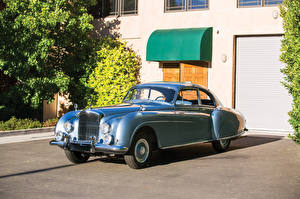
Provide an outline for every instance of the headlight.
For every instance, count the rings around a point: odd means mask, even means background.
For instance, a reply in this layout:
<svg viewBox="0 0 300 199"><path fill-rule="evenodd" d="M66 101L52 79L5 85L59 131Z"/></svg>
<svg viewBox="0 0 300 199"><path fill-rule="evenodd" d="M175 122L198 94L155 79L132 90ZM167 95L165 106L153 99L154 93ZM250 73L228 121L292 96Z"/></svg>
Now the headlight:
<svg viewBox="0 0 300 199"><path fill-rule="evenodd" d="M61 141L63 137L63 133L61 131L57 131L56 133L55 131L55 137L56 141Z"/></svg>
<svg viewBox="0 0 300 199"><path fill-rule="evenodd" d="M67 133L68 133L72 132L74 128L72 123L68 121L64 123L64 128Z"/></svg>
<svg viewBox="0 0 300 199"><path fill-rule="evenodd" d="M100 126L100 132L104 134L108 134L110 130L110 125L104 122L104 124L103 122Z"/></svg>
<svg viewBox="0 0 300 199"><path fill-rule="evenodd" d="M113 140L113 136L109 134L105 134L103 138L103 143L108 145L112 144Z"/></svg>

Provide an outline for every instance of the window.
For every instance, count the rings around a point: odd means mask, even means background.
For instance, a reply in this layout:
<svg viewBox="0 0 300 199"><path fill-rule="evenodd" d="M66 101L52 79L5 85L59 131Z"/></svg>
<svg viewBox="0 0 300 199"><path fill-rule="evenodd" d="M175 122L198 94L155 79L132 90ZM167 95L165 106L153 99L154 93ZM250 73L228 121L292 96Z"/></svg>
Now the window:
<svg viewBox="0 0 300 199"><path fill-rule="evenodd" d="M238 7L245 7L262 6L269 6L276 5L282 3L283 0L238 0Z"/></svg>
<svg viewBox="0 0 300 199"><path fill-rule="evenodd" d="M165 0L165 11L185 11L192 10L207 9L208 7L208 0Z"/></svg>
<svg viewBox="0 0 300 199"><path fill-rule="evenodd" d="M105 9L108 9L108 14L111 15L120 15L137 14L138 12L138 0L101 0L104 1L108 4L105 5Z"/></svg>
<svg viewBox="0 0 300 199"><path fill-rule="evenodd" d="M155 101L166 102L170 103L174 98L175 91L172 89L163 88L159 87L150 87L152 88L146 87L138 87L130 90L124 99L124 101L141 101L139 100L146 101Z"/></svg>
<svg viewBox="0 0 300 199"><path fill-rule="evenodd" d="M197 89L188 89L180 91L176 100L176 105L199 105L198 97L198 93Z"/></svg>
<svg viewBox="0 0 300 199"><path fill-rule="evenodd" d="M199 90L199 95L201 100L201 104L204 105L215 106L215 103L214 102L209 95L205 92L201 90Z"/></svg>

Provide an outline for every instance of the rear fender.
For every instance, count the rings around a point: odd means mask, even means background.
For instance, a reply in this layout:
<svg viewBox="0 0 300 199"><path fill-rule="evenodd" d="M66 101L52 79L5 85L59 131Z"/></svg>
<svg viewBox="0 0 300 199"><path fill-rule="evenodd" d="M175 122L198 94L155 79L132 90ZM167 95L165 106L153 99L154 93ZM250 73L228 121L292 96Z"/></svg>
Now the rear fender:
<svg viewBox="0 0 300 199"><path fill-rule="evenodd" d="M242 133L245 129L245 120L242 114L237 111L233 109L222 107L218 107L213 111L212 116L212 134L213 140L218 140L224 138L234 137L237 136Z"/></svg>

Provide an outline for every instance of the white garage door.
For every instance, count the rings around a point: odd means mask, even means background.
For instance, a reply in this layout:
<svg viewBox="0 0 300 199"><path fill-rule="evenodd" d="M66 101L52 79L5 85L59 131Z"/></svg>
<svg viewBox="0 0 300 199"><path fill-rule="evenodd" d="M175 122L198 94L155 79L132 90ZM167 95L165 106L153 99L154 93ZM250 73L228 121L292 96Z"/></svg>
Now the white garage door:
<svg viewBox="0 0 300 199"><path fill-rule="evenodd" d="M291 109L291 104L292 100L287 91L280 83L283 79L280 69L284 67L284 64L279 61L281 44L281 36L258 36L256 37L237 37L236 46L236 108L244 114L247 120L247 127L250 129L283 131L292 131L291 127L288 122L288 113Z"/></svg>

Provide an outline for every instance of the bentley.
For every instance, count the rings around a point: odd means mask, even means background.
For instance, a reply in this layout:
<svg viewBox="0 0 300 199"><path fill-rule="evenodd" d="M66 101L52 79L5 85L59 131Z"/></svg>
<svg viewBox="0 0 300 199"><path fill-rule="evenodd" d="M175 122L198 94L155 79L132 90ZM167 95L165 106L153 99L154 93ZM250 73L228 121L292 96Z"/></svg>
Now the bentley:
<svg viewBox="0 0 300 199"><path fill-rule="evenodd" d="M133 86L128 92L121 104L111 106L95 108L90 108L83 110L75 110L67 113L61 117L56 126L54 131L55 139L50 142L50 145L56 145L64 149L67 158L74 163L82 163L87 161L90 156L112 155L123 156L127 165L132 168L136 169L148 166L151 162L152 152L158 149L165 149L198 143L211 142L214 149L218 152L223 152L227 150L230 145L231 140L240 136L247 130L245 126L246 121L243 115L236 110L224 107L220 101L213 92L199 85L193 84L189 82L152 82Z"/></svg>

